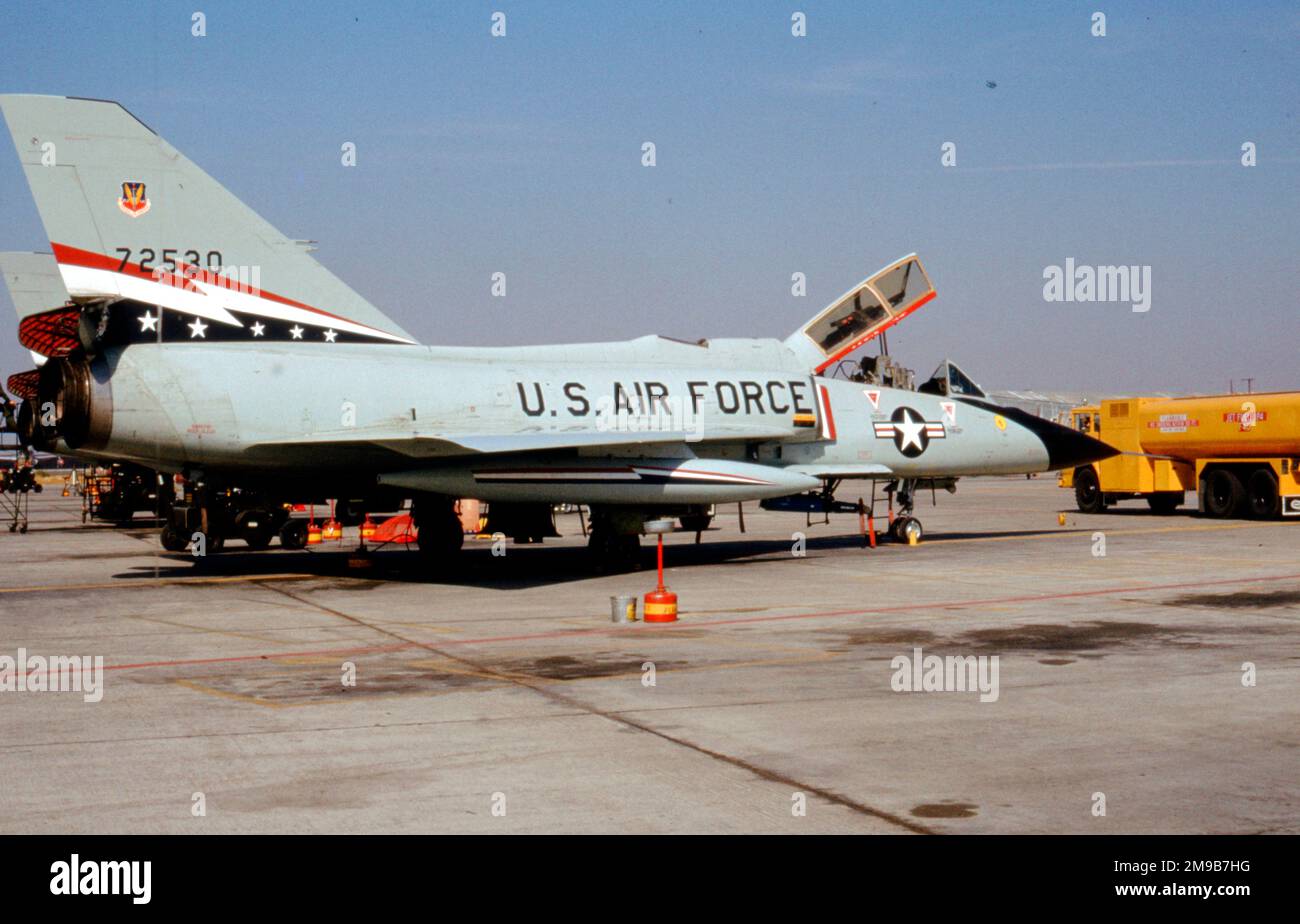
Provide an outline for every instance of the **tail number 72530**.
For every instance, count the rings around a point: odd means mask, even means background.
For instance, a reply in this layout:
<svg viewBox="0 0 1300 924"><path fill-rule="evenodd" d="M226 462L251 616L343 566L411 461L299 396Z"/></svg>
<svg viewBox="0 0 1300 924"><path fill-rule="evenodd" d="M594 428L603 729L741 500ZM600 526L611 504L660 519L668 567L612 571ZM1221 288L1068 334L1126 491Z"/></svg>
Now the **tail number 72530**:
<svg viewBox="0 0 1300 924"><path fill-rule="evenodd" d="M160 270L174 273L182 266L204 268L213 272L219 272L224 264L222 254L215 250L210 250L203 254L193 249L166 248L158 250L151 248L143 248L137 251L124 247L117 247L116 252L122 256L117 271L126 273L134 255L137 259L139 270L144 273L151 273Z"/></svg>

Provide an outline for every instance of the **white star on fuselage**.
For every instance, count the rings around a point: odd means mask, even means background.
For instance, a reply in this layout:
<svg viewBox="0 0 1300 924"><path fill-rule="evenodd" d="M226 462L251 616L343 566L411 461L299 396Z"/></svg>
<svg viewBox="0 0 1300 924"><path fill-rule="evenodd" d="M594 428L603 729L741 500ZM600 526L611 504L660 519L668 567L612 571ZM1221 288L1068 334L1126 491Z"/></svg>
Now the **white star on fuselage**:
<svg viewBox="0 0 1300 924"><path fill-rule="evenodd" d="M336 342L337 332L332 329L329 329L324 332L324 337L326 341L331 343Z"/></svg>
<svg viewBox="0 0 1300 924"><path fill-rule="evenodd" d="M141 332L157 331L157 324L158 318L150 313L146 312L146 314L138 318L141 325Z"/></svg>
<svg viewBox="0 0 1300 924"><path fill-rule="evenodd" d="M266 326L259 322L255 322L251 328L252 335L255 337L259 337L263 335Z"/></svg>
<svg viewBox="0 0 1300 924"><path fill-rule="evenodd" d="M208 325L204 324L200 318L196 318L193 322L187 325L191 331L191 340L197 337L205 339L205 332Z"/></svg>
<svg viewBox="0 0 1300 924"><path fill-rule="evenodd" d="M924 431L926 425L924 421L913 417L909 410L904 409L901 420L894 424L895 431L900 435L899 451L906 449L909 445L913 445L920 449L924 448L919 437Z"/></svg>
<svg viewBox="0 0 1300 924"><path fill-rule="evenodd" d="M290 331L292 338L296 340L301 340L303 335L304 330L301 326L295 325Z"/></svg>

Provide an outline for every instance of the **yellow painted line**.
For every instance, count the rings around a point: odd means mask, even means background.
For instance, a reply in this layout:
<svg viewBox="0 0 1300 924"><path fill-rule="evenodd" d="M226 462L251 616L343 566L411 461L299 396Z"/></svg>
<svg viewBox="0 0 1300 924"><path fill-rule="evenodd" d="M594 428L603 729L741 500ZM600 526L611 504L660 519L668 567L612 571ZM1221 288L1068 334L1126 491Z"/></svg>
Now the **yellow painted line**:
<svg viewBox="0 0 1300 924"><path fill-rule="evenodd" d="M699 672L763 666L804 663L828 660L840 657L840 653L826 652L811 652L797 657L760 659L713 664L661 667L656 664L656 674ZM628 671L598 676L570 678L551 678L539 675L523 674L500 674L501 677L512 677L541 685L560 684L571 684L594 681L636 678L642 676L642 671L637 667Z"/></svg>
<svg viewBox="0 0 1300 924"><path fill-rule="evenodd" d="M191 681L176 678L173 682L178 685L201 693L235 701L242 702L269 708L284 708L288 704L278 703L252 696L224 691Z"/></svg>
<svg viewBox="0 0 1300 924"><path fill-rule="evenodd" d="M280 580L304 580L317 579L319 575L296 573L275 573L275 574L180 578L136 579L123 579L111 582L57 585L35 585L0 589L2 594L50 592L60 592L103 589L124 589L178 585L210 585Z"/></svg>
<svg viewBox="0 0 1300 924"><path fill-rule="evenodd" d="M711 647L727 647L748 651L760 651L772 653L784 653L798 658L815 652L807 647L775 644L761 638L742 638L720 633L711 633L705 638L669 633L653 637L648 635L637 641L650 640L657 644L673 642L685 643L705 641ZM716 611L719 612L744 612L743 611ZM770 609L766 607L758 609Z"/></svg>
<svg viewBox="0 0 1300 924"><path fill-rule="evenodd" d="M1237 564L1244 566L1253 566L1275 565L1294 566L1296 559L1274 559L1262 558L1247 554L1241 555L1233 555L1230 550L1211 555L1197 555L1172 552L1167 553L1146 551L1142 553L1143 559L1149 562L1156 561L1166 561L1172 563L1203 562L1221 569Z"/></svg>
<svg viewBox="0 0 1300 924"><path fill-rule="evenodd" d="M952 539L935 538L927 541L934 544L949 544L983 542L1014 541L1068 537L1076 539L1089 536L1094 532L1105 532L1107 537L1179 532L1215 531L1265 528L1278 525L1274 523L1241 523L1239 524L1226 524L1125 529L1108 528L1103 525L1087 528L1063 528L1059 531L1044 532L1019 535L956 538ZM928 544L924 540L921 545Z"/></svg>
<svg viewBox="0 0 1300 924"><path fill-rule="evenodd" d="M135 614L131 618L149 623L202 633L220 635L233 638L252 640L265 643L274 644L279 643L279 639L257 634L218 629L202 626L192 625L187 623Z"/></svg>
<svg viewBox="0 0 1300 924"><path fill-rule="evenodd" d="M697 672L789 664L795 664L831 660L841 657L841 653L829 652L810 652L804 656L740 661L715 664L662 667L656 666L656 674ZM587 681L641 676L642 671L637 669L628 672L597 677L588 677L565 679L537 677L533 679L543 683L575 683Z"/></svg>
<svg viewBox="0 0 1300 924"><path fill-rule="evenodd" d="M552 678L524 673L506 672L485 673L471 670L455 669L433 663L436 659L423 659L419 661L406 662L406 666L421 667L426 665L437 672L474 677L499 684L507 681L523 682L539 685L568 684L590 681L639 678L644 673L637 667L624 672L599 676L572 678ZM259 697L222 690L190 680L174 679L173 683L196 692L240 703L275 709L338 705L350 702L351 696L340 696L327 699L311 699L299 702L277 702ZM794 664L833 660L843 657L843 653L818 651L795 657L775 658L689 666L657 667L657 673L687 673ZM408 692L377 695L358 694L368 702L375 702L424 696L445 695L458 690L416 690Z"/></svg>

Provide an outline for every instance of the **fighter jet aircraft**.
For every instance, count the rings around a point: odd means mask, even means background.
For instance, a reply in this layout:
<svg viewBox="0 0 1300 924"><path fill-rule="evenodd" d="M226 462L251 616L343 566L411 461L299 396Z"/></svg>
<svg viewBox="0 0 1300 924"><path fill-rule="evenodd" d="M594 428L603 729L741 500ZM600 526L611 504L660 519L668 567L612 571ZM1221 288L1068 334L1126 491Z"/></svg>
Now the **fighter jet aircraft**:
<svg viewBox="0 0 1300 924"><path fill-rule="evenodd" d="M993 406L960 371L947 365L917 392L834 376L837 363L936 295L918 256L909 254L867 278L784 340L721 338L687 342L649 335L623 342L499 348L424 346L313 259L307 246L277 231L117 102L8 94L0 102L46 231L63 285L78 313L48 318L46 356L27 403L37 444L64 444L80 456L129 460L190 479L194 503L174 508L169 547L191 530L220 533L231 485L267 496L355 496L355 484L369 484L375 498L412 497L421 550L437 561L459 549L463 536L453 499L479 497L520 535L549 535L552 503L586 503L592 509L591 547L602 561L627 560L648 518L698 513L710 504L829 492L844 478L895 482L907 516L916 483L959 476L1037 472L1082 464L1114 453L1104 443L1016 410Z"/></svg>

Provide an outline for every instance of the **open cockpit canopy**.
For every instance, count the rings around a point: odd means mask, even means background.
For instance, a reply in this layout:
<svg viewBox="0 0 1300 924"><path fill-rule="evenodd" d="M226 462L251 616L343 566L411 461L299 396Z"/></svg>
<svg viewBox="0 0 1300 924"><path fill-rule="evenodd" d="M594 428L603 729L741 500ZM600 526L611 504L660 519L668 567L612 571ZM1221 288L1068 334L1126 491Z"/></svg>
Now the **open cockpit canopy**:
<svg viewBox="0 0 1300 924"><path fill-rule="evenodd" d="M838 299L785 341L787 347L809 360L814 372L819 373L858 348L933 298L935 292L918 256L911 254L892 263L868 278Z"/></svg>

